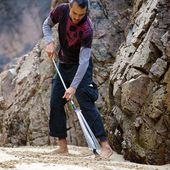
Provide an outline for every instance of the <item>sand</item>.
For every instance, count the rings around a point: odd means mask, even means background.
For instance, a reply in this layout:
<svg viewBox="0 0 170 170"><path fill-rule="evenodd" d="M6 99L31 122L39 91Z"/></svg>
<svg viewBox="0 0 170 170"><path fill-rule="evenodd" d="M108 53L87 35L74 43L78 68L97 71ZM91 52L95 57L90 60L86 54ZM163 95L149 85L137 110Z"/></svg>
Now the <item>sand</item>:
<svg viewBox="0 0 170 170"><path fill-rule="evenodd" d="M55 151L56 147L52 146L47 146L45 147L26 147L8 148L0 147L0 170L170 170L170 164L168 165L158 166L146 165L138 164L127 161L124 160L122 156L116 153L113 154L109 160L102 160L98 158L95 157L91 151L87 148L83 147L69 146L69 155L57 155L52 152Z"/></svg>

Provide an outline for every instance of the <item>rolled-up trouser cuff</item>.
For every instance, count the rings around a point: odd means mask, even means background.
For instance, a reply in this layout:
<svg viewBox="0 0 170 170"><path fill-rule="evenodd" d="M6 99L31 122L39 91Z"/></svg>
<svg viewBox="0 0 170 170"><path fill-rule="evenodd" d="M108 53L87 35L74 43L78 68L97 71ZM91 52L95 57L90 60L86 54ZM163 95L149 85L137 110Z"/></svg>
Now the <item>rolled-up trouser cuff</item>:
<svg viewBox="0 0 170 170"><path fill-rule="evenodd" d="M58 137L59 139L63 139L67 138L67 134L56 134L50 133L49 135L52 137Z"/></svg>
<svg viewBox="0 0 170 170"><path fill-rule="evenodd" d="M108 141L108 138L106 137L101 137L99 138L100 142L103 142Z"/></svg>

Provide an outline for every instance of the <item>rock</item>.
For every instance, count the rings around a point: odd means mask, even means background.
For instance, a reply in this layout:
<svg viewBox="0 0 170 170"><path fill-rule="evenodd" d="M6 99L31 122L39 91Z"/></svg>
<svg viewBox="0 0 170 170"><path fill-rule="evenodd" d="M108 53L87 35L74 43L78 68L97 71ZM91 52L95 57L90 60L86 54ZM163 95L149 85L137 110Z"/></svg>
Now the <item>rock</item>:
<svg viewBox="0 0 170 170"><path fill-rule="evenodd" d="M150 77L144 76L140 76L136 79L130 79L132 80L125 82L127 83L122 84L121 99L121 104L123 111L129 115L134 114L140 114L140 111L147 98L147 97L152 86L151 82L149 78Z"/></svg>
<svg viewBox="0 0 170 170"><path fill-rule="evenodd" d="M166 61L161 59L162 58L159 58L155 61L157 62L153 64L150 70L150 72L154 77L158 79L162 76L163 76L164 72L165 73L167 66L167 62Z"/></svg>
<svg viewBox="0 0 170 170"><path fill-rule="evenodd" d="M169 54L167 54L169 47L169 33L167 30L169 23L169 10L168 12L169 4L168 0L158 1L147 1L139 0L134 2L134 4L130 22L126 31L127 35L126 40L120 47L110 72L110 85L113 90L112 96L110 96L112 103L116 103L119 107L121 111L121 123L119 123L122 129L123 141L122 145L124 157L129 160L143 163L156 164L170 163L168 147L165 143L170 140L168 136L169 128L168 128L170 119L169 114L169 97L170 99L169 90L170 89L169 82Z"/></svg>

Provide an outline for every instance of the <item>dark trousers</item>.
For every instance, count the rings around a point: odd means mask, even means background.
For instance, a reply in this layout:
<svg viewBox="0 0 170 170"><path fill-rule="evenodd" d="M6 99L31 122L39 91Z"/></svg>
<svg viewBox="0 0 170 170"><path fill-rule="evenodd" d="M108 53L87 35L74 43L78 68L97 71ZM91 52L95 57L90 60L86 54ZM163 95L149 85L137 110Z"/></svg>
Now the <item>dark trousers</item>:
<svg viewBox="0 0 170 170"><path fill-rule="evenodd" d="M78 87L75 95L80 106L82 113L96 137L100 139L100 141L106 141L107 139L102 120L98 110L95 105L95 101L96 101L98 97L98 93L97 86L93 83L92 78L92 61L90 60L89 66L84 77ZM60 139L66 138L67 137L66 126L66 116L65 112L64 107L67 101L66 100L62 98L64 94L65 91L61 81L58 75L56 74L52 81L52 91L50 105L50 119L49 124L50 132L50 136L57 137ZM61 62L58 66L60 72L62 76L67 87L67 89L70 85L73 79L78 67L78 65L71 65L61 64Z"/></svg>

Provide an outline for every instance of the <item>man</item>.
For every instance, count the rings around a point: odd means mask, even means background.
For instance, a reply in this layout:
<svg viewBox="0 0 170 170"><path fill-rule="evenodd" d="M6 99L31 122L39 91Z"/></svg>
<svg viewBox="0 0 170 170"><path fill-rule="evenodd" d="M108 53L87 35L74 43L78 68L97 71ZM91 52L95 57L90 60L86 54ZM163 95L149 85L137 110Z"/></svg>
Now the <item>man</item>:
<svg viewBox="0 0 170 170"><path fill-rule="evenodd" d="M45 40L47 44L46 51L49 57L52 58L55 56L55 49L54 42L52 38L52 27L58 23L58 31L59 35L60 49L58 54L59 62L58 67L62 76L67 87L66 92L58 75L56 75L52 82L52 92L50 106L50 119L49 124L50 132L50 136L54 137L58 137L59 141L59 148L56 153L68 153L67 141L66 139L67 135L66 130L66 117L64 109L64 105L75 95L78 101L83 114L88 123L95 135L100 141L101 147L101 157L106 158L110 157L113 152L108 142L102 121L99 112L96 107L94 102L97 100L98 94L97 88L92 79L92 67L91 49L93 34L93 30L91 22L87 15L88 11L88 0L72 0L67 4L61 4L54 9L47 18L44 22L43 27L43 31Z"/></svg>

